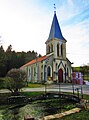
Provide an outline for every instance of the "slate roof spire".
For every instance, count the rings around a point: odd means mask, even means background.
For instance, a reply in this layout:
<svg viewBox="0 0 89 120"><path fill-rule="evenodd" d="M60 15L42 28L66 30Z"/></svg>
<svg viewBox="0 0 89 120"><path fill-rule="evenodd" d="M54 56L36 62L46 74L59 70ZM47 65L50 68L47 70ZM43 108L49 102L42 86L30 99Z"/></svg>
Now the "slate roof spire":
<svg viewBox="0 0 89 120"><path fill-rule="evenodd" d="M48 40L55 38L62 39L60 40L65 40L65 39L62 34L59 23L58 24L58 20L56 14L56 10L54 10L54 15L51 27L49 35ZM55 5L54 8L55 9L56 9Z"/></svg>

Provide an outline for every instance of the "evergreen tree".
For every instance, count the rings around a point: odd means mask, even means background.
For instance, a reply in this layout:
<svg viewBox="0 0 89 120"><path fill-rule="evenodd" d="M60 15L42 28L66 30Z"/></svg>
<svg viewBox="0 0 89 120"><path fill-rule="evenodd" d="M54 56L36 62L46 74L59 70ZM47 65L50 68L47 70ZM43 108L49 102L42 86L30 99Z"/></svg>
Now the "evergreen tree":
<svg viewBox="0 0 89 120"><path fill-rule="evenodd" d="M0 77L1 77L5 76L6 72L6 57L5 52L3 48L3 46L1 46L0 49Z"/></svg>

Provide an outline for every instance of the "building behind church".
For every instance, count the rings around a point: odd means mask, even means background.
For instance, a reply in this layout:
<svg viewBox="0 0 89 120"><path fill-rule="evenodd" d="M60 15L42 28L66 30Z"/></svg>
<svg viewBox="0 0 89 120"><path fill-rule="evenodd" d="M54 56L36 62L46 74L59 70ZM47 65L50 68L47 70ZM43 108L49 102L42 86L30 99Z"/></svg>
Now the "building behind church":
<svg viewBox="0 0 89 120"><path fill-rule="evenodd" d="M46 42L45 41L46 47L46 55L43 56L39 58L37 58L27 63L20 68L23 69L27 71L27 78L28 82L45 82L49 80L51 80L55 82L67 82L71 80L71 63L66 56L66 42L67 42L65 38L63 37L60 27L56 14L56 12L54 12L54 15L50 31L49 36Z"/></svg>

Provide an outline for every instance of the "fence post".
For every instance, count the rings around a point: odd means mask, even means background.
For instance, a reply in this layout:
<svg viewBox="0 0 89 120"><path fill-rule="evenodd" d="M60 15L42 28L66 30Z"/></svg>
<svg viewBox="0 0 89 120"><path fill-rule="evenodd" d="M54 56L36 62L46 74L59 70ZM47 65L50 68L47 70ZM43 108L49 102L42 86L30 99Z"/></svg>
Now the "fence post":
<svg viewBox="0 0 89 120"><path fill-rule="evenodd" d="M81 87L81 97L83 100L83 93L82 84Z"/></svg>

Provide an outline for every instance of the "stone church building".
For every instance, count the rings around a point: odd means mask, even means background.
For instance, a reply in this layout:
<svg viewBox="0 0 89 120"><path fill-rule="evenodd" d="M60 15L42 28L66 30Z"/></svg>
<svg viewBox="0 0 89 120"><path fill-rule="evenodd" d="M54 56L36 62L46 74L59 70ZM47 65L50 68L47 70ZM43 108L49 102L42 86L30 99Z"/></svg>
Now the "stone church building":
<svg viewBox="0 0 89 120"><path fill-rule="evenodd" d="M37 58L27 63L20 68L23 69L27 71L27 76L28 82L45 82L51 80L57 82L69 82L67 81L71 80L71 63L66 56L66 42L67 42L65 38L63 37L60 27L57 17L56 12L54 12L54 15L50 31L49 36L46 42L45 41L46 47L46 55L43 56L39 58Z"/></svg>

